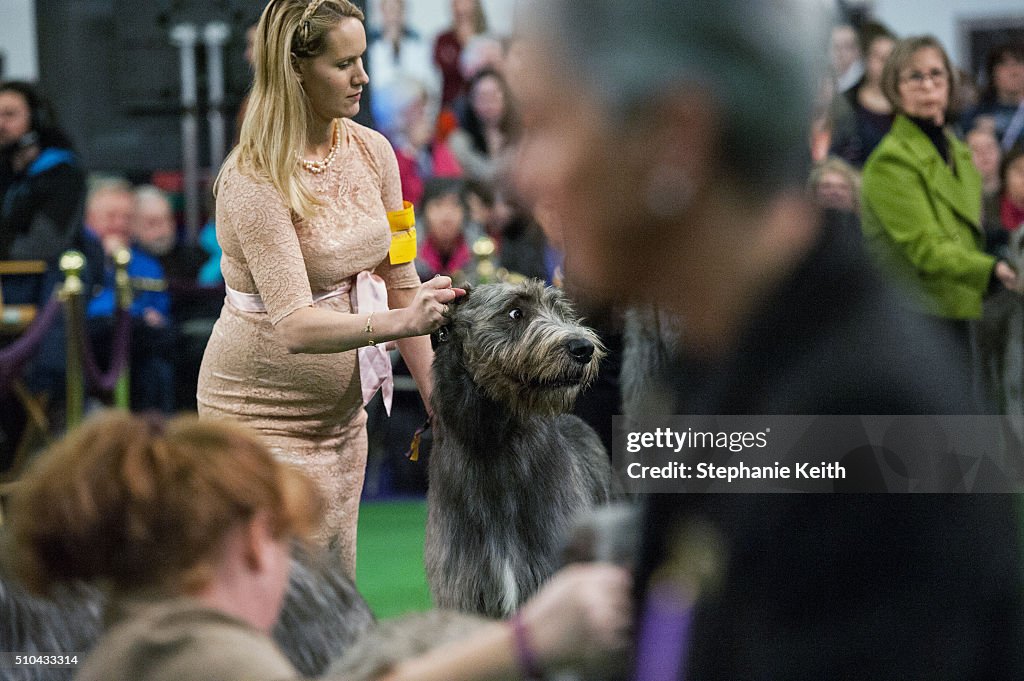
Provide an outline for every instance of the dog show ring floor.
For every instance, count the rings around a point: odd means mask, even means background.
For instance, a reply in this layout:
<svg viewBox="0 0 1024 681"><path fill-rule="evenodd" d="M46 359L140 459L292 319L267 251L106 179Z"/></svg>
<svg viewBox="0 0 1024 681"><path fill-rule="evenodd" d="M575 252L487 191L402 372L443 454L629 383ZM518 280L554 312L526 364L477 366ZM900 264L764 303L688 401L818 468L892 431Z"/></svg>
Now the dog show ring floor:
<svg viewBox="0 0 1024 681"><path fill-rule="evenodd" d="M387 619L411 612L429 610L432 606L423 560L424 537L427 514L425 499L365 501L360 506L357 541L357 587L378 619Z"/></svg>

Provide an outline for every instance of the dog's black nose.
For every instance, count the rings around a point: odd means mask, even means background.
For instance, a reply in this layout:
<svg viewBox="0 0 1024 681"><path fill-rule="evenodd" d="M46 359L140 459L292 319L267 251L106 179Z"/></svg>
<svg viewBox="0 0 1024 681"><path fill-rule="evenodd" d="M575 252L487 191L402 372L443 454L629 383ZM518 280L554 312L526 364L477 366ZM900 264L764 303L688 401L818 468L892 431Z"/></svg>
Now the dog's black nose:
<svg viewBox="0 0 1024 681"><path fill-rule="evenodd" d="M595 350L594 344L586 339L579 338L575 338L567 342L567 350L574 360L582 364L589 362L593 355Z"/></svg>

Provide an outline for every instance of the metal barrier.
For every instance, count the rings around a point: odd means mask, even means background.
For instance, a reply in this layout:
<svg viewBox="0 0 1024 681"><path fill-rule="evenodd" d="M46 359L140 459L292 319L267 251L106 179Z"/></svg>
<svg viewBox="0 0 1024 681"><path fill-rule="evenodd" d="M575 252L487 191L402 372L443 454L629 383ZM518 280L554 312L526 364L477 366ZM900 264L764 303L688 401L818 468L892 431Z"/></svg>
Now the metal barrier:
<svg viewBox="0 0 1024 681"><path fill-rule="evenodd" d="M85 257L77 251L68 251L61 257L60 266L66 278L60 293L65 308L66 328L66 422L69 429L79 424L83 417L87 382L100 392L113 393L113 406L122 409L130 409L129 349L130 343L130 310L133 296L132 285L127 269L131 259L130 251L124 247L114 253L116 298L117 302L110 365L105 373L100 370L93 354L85 321L84 293L81 273L85 266Z"/></svg>

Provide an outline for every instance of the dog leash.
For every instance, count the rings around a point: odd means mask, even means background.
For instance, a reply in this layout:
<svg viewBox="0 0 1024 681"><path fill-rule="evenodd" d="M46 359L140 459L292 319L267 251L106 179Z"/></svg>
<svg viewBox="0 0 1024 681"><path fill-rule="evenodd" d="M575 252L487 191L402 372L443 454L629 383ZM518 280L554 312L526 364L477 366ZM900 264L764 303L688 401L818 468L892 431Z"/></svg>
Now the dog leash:
<svg viewBox="0 0 1024 681"><path fill-rule="evenodd" d="M637 641L636 660L632 681L676 681L687 678L698 601L700 597L716 590L723 571L724 543L717 530L705 523L693 522L674 528L667 536L668 557L652 575L640 613Z"/></svg>
<svg viewBox="0 0 1024 681"><path fill-rule="evenodd" d="M405 457L412 462L417 462L419 459L419 451L423 433L431 426L432 419L429 415L425 422L415 431L409 448L405 454Z"/></svg>

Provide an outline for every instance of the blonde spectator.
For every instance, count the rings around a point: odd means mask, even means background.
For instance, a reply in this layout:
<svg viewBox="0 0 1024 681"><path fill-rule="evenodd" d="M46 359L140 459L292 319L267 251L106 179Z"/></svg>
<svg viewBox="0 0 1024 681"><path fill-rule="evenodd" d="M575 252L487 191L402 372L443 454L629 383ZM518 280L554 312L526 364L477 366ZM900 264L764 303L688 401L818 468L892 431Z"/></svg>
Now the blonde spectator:
<svg viewBox="0 0 1024 681"><path fill-rule="evenodd" d="M832 209L848 213L859 213L860 176L858 171L845 161L837 157L830 157L815 166L809 175L808 188L814 200L823 208Z"/></svg>

